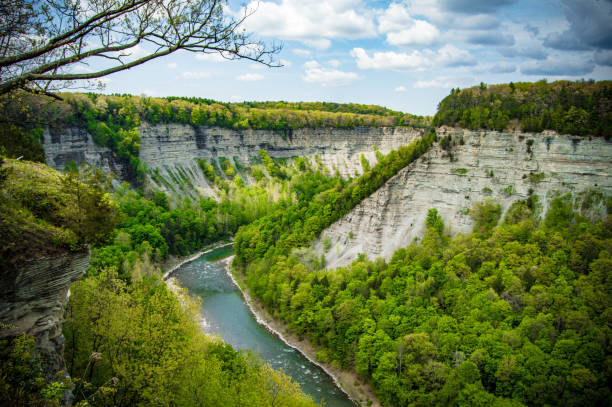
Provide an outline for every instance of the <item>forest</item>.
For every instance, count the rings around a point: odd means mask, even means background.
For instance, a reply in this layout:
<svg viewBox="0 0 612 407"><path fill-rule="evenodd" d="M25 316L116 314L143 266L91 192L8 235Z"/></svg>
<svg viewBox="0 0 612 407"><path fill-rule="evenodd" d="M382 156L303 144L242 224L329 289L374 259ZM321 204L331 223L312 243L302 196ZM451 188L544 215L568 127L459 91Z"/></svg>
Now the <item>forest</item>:
<svg viewBox="0 0 612 407"><path fill-rule="evenodd" d="M604 137L608 141L612 136L612 81L557 81L549 83L545 80L535 82L519 82L506 84L488 85L483 83L479 86L463 89L452 89L451 93L441 101L432 124L437 127L442 125L455 126L472 129L487 129L492 130L519 129L526 132L540 132L546 130L553 130L563 134Z"/></svg>
<svg viewBox="0 0 612 407"><path fill-rule="evenodd" d="M444 231L444 224L434 207L429 211L426 222L427 232L421 241L396 251L388 262L360 257L349 266L331 270L324 270L324 261L309 261L304 249L289 250L285 238L253 252L244 248L237 237L235 244L238 263L246 257L242 270L250 290L274 316L286 322L293 332L319 346L317 357L338 367L351 370L374 385L379 400L388 406L431 405L607 405L612 401L610 389L612 290L612 199L607 198L607 218L593 222L576 212L571 194L555 197L545 219L538 219L538 196L515 202L500 224L501 206L491 201L477 203L470 213L475 222L474 232L451 239ZM306 218L295 222L296 229L310 221Z"/></svg>
<svg viewBox="0 0 612 407"><path fill-rule="evenodd" d="M44 153L40 147L43 128L50 127L54 132L70 126L86 129L92 136L95 143L109 148L126 164L129 171L127 178L136 186L143 186L146 170L139 158L140 140L138 126L145 122L153 125L163 123L178 123L194 126L215 126L240 130L248 129L277 131L287 135L294 129L323 127L334 128L351 128L363 126L403 126L419 128L427 128L431 123L431 117L408 114L373 105L343 104L324 102L257 102L229 103L200 98L184 98L174 97L160 98L126 95L104 95L93 93L60 93L61 101L56 100L50 101L43 97L21 94L5 112L9 121L20 125L0 123L0 135L7 135L1 139L8 157L18 158L17 150L22 151L25 145L31 146L29 156L40 160Z"/></svg>

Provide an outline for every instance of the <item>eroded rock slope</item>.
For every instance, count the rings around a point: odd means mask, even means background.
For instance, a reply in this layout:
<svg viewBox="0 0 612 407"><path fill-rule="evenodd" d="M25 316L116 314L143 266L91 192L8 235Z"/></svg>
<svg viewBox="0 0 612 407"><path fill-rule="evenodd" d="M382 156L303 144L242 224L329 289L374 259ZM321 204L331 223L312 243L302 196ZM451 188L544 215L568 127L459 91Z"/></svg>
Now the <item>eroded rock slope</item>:
<svg viewBox="0 0 612 407"><path fill-rule="evenodd" d="M416 162L402 170L375 193L363 201L346 216L329 227L322 235L331 238L331 249L325 254L329 268L346 265L355 259L359 253L365 253L370 258L382 257L388 259L397 248L405 246L423 234L425 217L429 208L437 208L451 234L471 231L473 224L468 212L475 202L490 198L501 204L505 212L514 200L526 198L530 192L538 194L544 213L554 192L580 194L595 188L612 193L612 143L600 138L587 139L547 132L537 134L512 132L477 131L443 128L437 131L441 137L450 135L456 145L447 151L437 145ZM322 251L322 243L317 243L317 250Z"/></svg>
<svg viewBox="0 0 612 407"><path fill-rule="evenodd" d="M9 338L25 334L34 336L37 353L42 358L44 370L49 380L55 380L55 373L67 369L63 358L65 341L61 331L61 327L69 286L80 278L89 266L89 253L85 252L61 254L52 258L45 258L32 261L13 269L4 270L0 278L0 286L4 290L0 299L0 321L2 325L0 332L0 338Z"/></svg>
<svg viewBox="0 0 612 407"><path fill-rule="evenodd" d="M332 172L336 170L345 178L362 172L360 157L362 152L371 165L376 162L375 148L383 154L409 143L422 135L423 130L403 128L389 128L366 127L350 129L322 128L307 128L283 131L253 130L237 130L215 127L195 127L176 123L152 125L144 123L138 128L141 137L140 158L150 171L151 179L158 187L168 192L190 194L196 191L205 196L214 196L214 192L198 166L197 160L204 157L218 167L220 158L228 159L239 173L254 162L258 162L258 151L264 148L272 158L303 157L316 158ZM106 170L111 170L118 174L120 179L125 179L126 168L108 149L94 144L89 134L84 129L70 128L59 134L53 134L47 131L44 136L44 146L47 158L47 164L62 171L66 163L72 160L97 165Z"/></svg>

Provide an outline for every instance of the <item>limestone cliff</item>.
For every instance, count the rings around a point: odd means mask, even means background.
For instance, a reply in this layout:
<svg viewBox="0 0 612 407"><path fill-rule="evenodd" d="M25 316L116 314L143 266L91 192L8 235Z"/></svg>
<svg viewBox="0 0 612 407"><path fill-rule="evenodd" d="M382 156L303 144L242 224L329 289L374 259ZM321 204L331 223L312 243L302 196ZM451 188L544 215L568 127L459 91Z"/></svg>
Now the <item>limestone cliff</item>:
<svg viewBox="0 0 612 407"><path fill-rule="evenodd" d="M259 149L266 149L272 158L285 158L297 156L314 158L315 156L332 172L336 170L345 178L362 172L360 157L362 153L372 165L376 162L375 148L384 154L400 146L409 144L424 131L407 128L379 127L365 127L350 129L322 128L307 128L283 131L255 130L235 130L217 127L196 127L176 123L152 125L144 123L138 128L141 139L139 158L150 169L151 181L168 192L188 194L197 191L204 196L214 196L214 192L198 167L197 160L203 157L218 165L218 158L227 158L234 165L248 166L257 160ZM61 170L69 160L98 165L107 171L112 170L123 180L126 169L107 148L96 146L87 132L82 129L70 128L60 134L45 132L44 145L48 165Z"/></svg>
<svg viewBox="0 0 612 407"><path fill-rule="evenodd" d="M46 128L43 134L43 143L47 165L57 170L62 171L69 162L73 161L78 165L83 162L87 164L96 165L104 171L115 173L120 180L130 180L130 171L127 164L115 156L115 155L109 148L100 146L94 143L92 137L86 130L79 128L68 128L62 131L55 129Z"/></svg>
<svg viewBox="0 0 612 407"><path fill-rule="evenodd" d="M89 266L89 252L79 252L59 255L55 257L32 261L8 270L4 270L0 278L0 286L3 292L0 302L0 321L2 325L0 332L0 338L9 338L24 334L35 336L35 345L38 354L42 359L42 364L48 379L54 380L56 373L66 368L63 357L64 345L64 339L61 333L61 327L69 286L75 281L79 279Z"/></svg>
<svg viewBox="0 0 612 407"><path fill-rule="evenodd" d="M527 198L530 191L540 197L544 213L553 192L572 192L576 197L594 187L612 194L612 143L600 138L587 139L557 134L553 132L531 133L481 131L441 128L437 131L440 137L452 136L454 146L448 152L437 145L416 162L402 170L375 193L363 201L348 214L325 230L322 235L331 238L331 248L326 254L327 266L331 268L350 263L361 252L373 259L379 256L388 259L397 248L405 246L423 234L425 217L429 208L437 208L451 233L469 232L473 226L468 212L474 203L489 198L499 202L505 212L514 200ZM322 252L322 244L318 243L316 249Z"/></svg>

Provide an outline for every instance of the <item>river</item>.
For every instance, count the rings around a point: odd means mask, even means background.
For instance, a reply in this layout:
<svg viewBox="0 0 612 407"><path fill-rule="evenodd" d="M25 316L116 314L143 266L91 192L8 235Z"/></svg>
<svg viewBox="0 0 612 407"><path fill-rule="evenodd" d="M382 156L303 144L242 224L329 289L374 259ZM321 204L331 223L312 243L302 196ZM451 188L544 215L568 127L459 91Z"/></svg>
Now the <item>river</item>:
<svg viewBox="0 0 612 407"><path fill-rule="evenodd" d="M324 401L327 407L354 407L354 405L321 368L312 363L297 351L290 347L257 323L245 304L238 290L227 275L224 265L214 261L231 254L231 248L222 248L202 256L191 262L183 265L172 275L191 293L201 298L202 327L206 333L219 335L226 342L230 344L236 349L250 349L256 352L275 369L282 370L300 384L301 388L317 402Z"/></svg>

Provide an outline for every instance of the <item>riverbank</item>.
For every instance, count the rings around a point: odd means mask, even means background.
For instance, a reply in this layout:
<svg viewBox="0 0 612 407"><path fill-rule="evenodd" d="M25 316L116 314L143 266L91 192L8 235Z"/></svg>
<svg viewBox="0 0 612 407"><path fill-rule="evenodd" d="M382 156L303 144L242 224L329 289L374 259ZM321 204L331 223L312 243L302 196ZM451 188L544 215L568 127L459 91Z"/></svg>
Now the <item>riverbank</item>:
<svg viewBox="0 0 612 407"><path fill-rule="evenodd" d="M253 299L249 294L248 289L239 276L232 272L231 267L231 262L234 256L219 261L224 264L227 274L239 290L247 306L259 324L263 326L288 346L298 351L312 363L318 366L322 369L333 379L336 384L356 405L367 406L381 407L381 403L377 400L372 387L365 383L361 383L359 379L355 373L342 370L335 367L328 363L324 363L317 360L316 355L317 350L314 345L306 340L301 340L294 334L289 331L288 325L274 318L267 312L259 301Z"/></svg>
<svg viewBox="0 0 612 407"><path fill-rule="evenodd" d="M216 242L203 248L195 254L186 256L176 257L171 257L162 264L161 269L166 270L163 274L162 280L167 280L177 269L186 264L195 260L204 255L220 248L227 247L233 245L233 240L226 241Z"/></svg>

